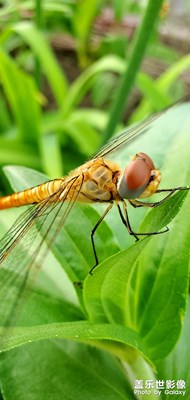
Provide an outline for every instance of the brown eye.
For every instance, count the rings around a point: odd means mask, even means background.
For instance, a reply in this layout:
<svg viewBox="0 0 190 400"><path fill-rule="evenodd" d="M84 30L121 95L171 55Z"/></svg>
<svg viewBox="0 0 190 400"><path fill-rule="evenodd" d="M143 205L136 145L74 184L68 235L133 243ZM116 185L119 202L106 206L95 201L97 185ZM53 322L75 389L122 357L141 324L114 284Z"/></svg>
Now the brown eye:
<svg viewBox="0 0 190 400"><path fill-rule="evenodd" d="M150 170L154 170L155 168L155 166L151 158L146 154L142 152L141 152L137 154L138 159L139 157L143 159L146 163L148 165L149 165Z"/></svg>
<svg viewBox="0 0 190 400"><path fill-rule="evenodd" d="M151 175L151 171L155 168L153 162L150 157L149 157L144 153L138 153L133 160L129 164L126 168L122 177L119 184L118 190L119 194L122 198L126 198L130 199L137 198L146 188L150 180Z"/></svg>

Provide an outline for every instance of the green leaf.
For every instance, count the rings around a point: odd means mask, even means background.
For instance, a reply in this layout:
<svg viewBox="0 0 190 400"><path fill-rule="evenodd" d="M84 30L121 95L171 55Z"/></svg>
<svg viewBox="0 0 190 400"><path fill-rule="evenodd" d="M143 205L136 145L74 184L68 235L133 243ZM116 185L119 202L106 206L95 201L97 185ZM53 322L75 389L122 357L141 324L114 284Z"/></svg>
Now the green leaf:
<svg viewBox="0 0 190 400"><path fill-rule="evenodd" d="M131 52L128 64L125 68L123 75L116 92L116 95L112 103L110 111L110 117L106 128L103 137L102 144L105 144L108 139L112 136L114 131L124 112L126 103L135 80L144 56L151 35L154 31L154 27L159 18L159 13L162 6L163 0L158 0L154 3L150 0L147 3L145 10L139 24L138 28L135 33L131 46Z"/></svg>
<svg viewBox="0 0 190 400"><path fill-rule="evenodd" d="M132 246L127 250L113 256L98 266L94 271L92 276L88 275L84 283L84 288L83 290L85 307L88 313L89 319L93 321L114 322L118 324L123 324L123 318L120 318L118 311L121 307L121 300L123 300L122 285L126 286L127 279L135 262L146 243L147 238ZM104 295L105 282L108 282L109 287L108 292ZM110 302L110 306L111 312L107 309L106 302ZM116 285L117 289L114 289ZM120 288L118 292L118 287Z"/></svg>
<svg viewBox="0 0 190 400"><path fill-rule="evenodd" d="M40 129L40 121L41 113L39 105L37 99L38 95L34 80L25 73L18 69L17 65L2 51L0 51L0 78L9 103L14 116L18 126L19 133L18 138L20 139L22 138L24 142L37 142L39 137Z"/></svg>
<svg viewBox="0 0 190 400"><path fill-rule="evenodd" d="M72 19L73 27L77 37L77 41L76 41L78 53L81 65L85 66L86 64L87 42L89 39L89 33L92 23L97 11L97 2L96 0L92 0L89 2L88 0L84 0L81 2L77 3L77 5L73 20Z"/></svg>
<svg viewBox="0 0 190 400"><path fill-rule="evenodd" d="M152 231L156 232L160 231L163 227L167 226L178 213L184 202L186 197L188 194L188 190L183 190L185 191L179 191L165 202L159 206L153 209L151 209L144 219L140 227L140 232L150 232Z"/></svg>
<svg viewBox="0 0 190 400"><path fill-rule="evenodd" d="M60 68L50 48L40 32L29 22L19 22L11 27L11 30L18 34L29 44L33 51L35 55L39 58L41 65L50 85L58 105L61 107L64 100L67 95L67 82L63 72Z"/></svg>
<svg viewBox="0 0 190 400"><path fill-rule="evenodd" d="M160 360L156 363L159 379L170 380L177 382L178 381L183 380L185 384L185 388L182 390L185 390L185 398L188 399L190 398L190 353L189 340L190 318L190 304L188 300L188 306L185 317L184 324L180 338L177 344L173 350L166 359ZM168 399L172 396L166 395L165 394L164 399Z"/></svg>
<svg viewBox="0 0 190 400"><path fill-rule="evenodd" d="M11 121L9 111L7 109L6 103L4 98L3 97L1 93L0 95L0 131L1 133L9 129L11 125Z"/></svg>
<svg viewBox="0 0 190 400"><path fill-rule="evenodd" d="M156 111L163 109L171 104L171 99L169 95L155 85L155 81L150 77L144 73L139 73L141 74L138 74L136 82L139 90L143 93L144 97L148 101L152 104L152 108Z"/></svg>
<svg viewBox="0 0 190 400"><path fill-rule="evenodd" d="M59 400L63 398L66 400L89 400L89 395L91 400L103 399L118 400L131 400L135 399L129 386L126 379L124 368L116 358L94 347L57 339L52 341L45 341L28 345L8 352L1 357L1 387L6 400L24 400L27 392L27 400L37 399L44 400L48 399Z"/></svg>
<svg viewBox="0 0 190 400"><path fill-rule="evenodd" d="M64 132L68 133L67 134L76 144L81 153L85 154L86 158L87 157L91 156L94 150L94 149L98 148L99 140L99 136L98 138L97 131L84 119L85 118L80 116L80 113L75 113L73 112L67 119L64 124L63 129L64 127ZM79 135L79 132L82 132L82 135Z"/></svg>
<svg viewBox="0 0 190 400"><path fill-rule="evenodd" d="M48 175L49 176L53 178L56 177L61 177L63 174L62 156L61 151L58 135L54 132L46 131L44 135L41 136L41 140L39 144L40 151L41 155L41 161L43 168L43 169Z"/></svg>
<svg viewBox="0 0 190 400"><path fill-rule="evenodd" d="M182 321L185 311L188 286L189 252L190 228L189 220L190 210L189 195L186 199L183 206L179 212L179 201L183 199L183 192L173 198L172 202L166 202L173 207L174 216L177 210L178 214L172 222L169 233L162 237L152 239L142 253L142 257L132 279L135 288L135 281L137 285L136 294L133 289L132 297L129 300L135 299L135 306L136 312L131 314L133 319L133 323L138 324L139 329L149 349L149 357L156 359L166 356L172 349L180 334L182 326ZM188 132L188 120L187 119L177 138L171 147L166 160L165 168L165 177L171 188L177 177L182 185L190 180L189 157L189 153L187 143L189 135ZM168 215L161 214L162 222L167 222L165 219L170 217L171 210L169 207ZM145 223L150 223L149 216ZM176 199L176 204L172 204ZM149 264L149 270L146 269Z"/></svg>
<svg viewBox="0 0 190 400"><path fill-rule="evenodd" d="M173 196L160 206L151 210L147 215L141 226L141 231L155 231L161 229L173 219L169 233L141 241L127 250L114 256L107 260L94 271L93 280L87 277L84 288L84 302L90 318L94 320L113 322L123 324L136 330L140 335L146 347L147 353L152 360L164 357L171 351L178 339L182 325L182 319L185 311L188 282L190 223L190 210L188 192L182 191ZM176 140L170 141L171 145L163 170L168 187L175 187L174 182L182 186L190 181L188 141L189 129L189 118L183 120L183 124ZM167 112L166 119L171 114ZM156 137L150 143L156 142Z"/></svg>
<svg viewBox="0 0 190 400"><path fill-rule="evenodd" d="M96 75L106 71L110 71L121 74L123 71L125 64L121 58L114 56L107 56L102 58L94 63L89 67L82 73L80 75L72 84L69 91L68 95L65 99L62 109L62 118L66 118L69 113L71 113L72 109L79 103L91 86Z"/></svg>
<svg viewBox="0 0 190 400"><path fill-rule="evenodd" d="M72 16L72 10L71 5L72 7L72 2L64 2L65 4L58 0L56 2L56 0L52 3L50 0L46 0L43 4L43 13L45 14L49 12L52 14L53 12L57 12L62 13L65 15ZM27 0L18 5L21 10L29 10L34 11L35 7L35 3L31 0ZM17 9L16 6L15 9Z"/></svg>
<svg viewBox="0 0 190 400"><path fill-rule="evenodd" d="M178 78L190 65L190 57L189 55L185 55L185 56L181 58L168 68L155 82L155 89L165 97L169 99L168 94L169 96L169 91ZM158 111L158 107L152 107L152 97L149 101L146 97L146 99L143 99L139 106L136 110L131 119L131 122L134 122L140 120L156 110ZM173 99L172 97L170 103L168 103L168 105L173 103ZM159 108L162 109L163 107Z"/></svg>
<svg viewBox="0 0 190 400"><path fill-rule="evenodd" d="M118 21L121 21L124 16L126 11L127 11L127 5L128 7L130 6L126 4L125 0L112 0L112 7L114 8L115 16Z"/></svg>
<svg viewBox="0 0 190 400"><path fill-rule="evenodd" d="M90 319L97 321L107 321L113 323L125 325L134 329L138 332L146 347L146 353L153 360L159 357L163 357L170 352L177 340L181 329L181 319L184 313L185 308L188 283L188 276L189 254L186 249L190 239L189 228L187 223L180 240L177 234L180 217L176 222L176 229L172 226L172 231L165 240L164 236L150 240L145 239L132 246L127 250L113 256L100 265L94 272L93 277L87 276L84 287L84 302ZM177 260L172 257L175 248L177 247L180 255ZM155 300L159 297L159 303ZM173 218L175 215L175 206L174 211ZM152 248L155 249L152 253Z"/></svg>
<svg viewBox="0 0 190 400"><path fill-rule="evenodd" d="M101 110L100 110L93 108L81 108L73 111L71 115L71 119L82 120L89 124L88 125L93 127L95 129L101 131L105 128L105 125L107 121L107 113Z"/></svg>
<svg viewBox="0 0 190 400"><path fill-rule="evenodd" d="M118 325L89 323L88 321L74 321L72 322L62 322L51 324L32 326L34 327L17 327L5 328L0 330L1 340L0 347L0 351L5 351L29 342L34 341L54 338L69 339L76 341L96 343L97 340L105 341L105 348L109 348L109 341L117 342L129 345L143 352L143 345L137 333L131 329ZM110 348L112 347L114 353L114 344L110 342ZM102 348L104 346L104 342L102 342ZM122 353L122 348L119 349Z"/></svg>
<svg viewBox="0 0 190 400"><path fill-rule="evenodd" d="M165 357L172 351L180 335L186 304L188 281L190 227L190 215L189 196L184 200L185 192L181 192L172 197L160 207L150 210L141 227L152 230L160 229L170 221L170 231L166 234L141 240L126 250L128 244L126 240L127 233L113 211L108 217L109 225L105 222L97 233L96 241L98 255L102 262L94 271L92 276L88 275L88 271L93 265L93 254L89 237L92 228L98 220L98 214L94 207L86 205L82 206L76 204L53 246L50 258L45 264L45 271L35 288L29 287L31 294L30 300L26 297L26 307L22 315L22 325L3 329L0 345L7 350L25 343L25 347L5 353L2 365L1 384L8 399L11 395L9 385L10 380L20 400L20 381L28 386L28 375L31 381L35 382L35 370L31 361L32 372L26 368L16 368L15 365L31 366L26 362L23 354L28 354L27 348L31 348L42 357L40 349L44 348L43 367L40 374L42 387L37 379L36 385L43 394L47 395L44 378L51 383L52 375L61 383L56 394L68 396L58 371L53 366L57 364L52 357L53 353L62 371L72 371L73 381L69 376L66 381L72 384L74 379L78 383L78 374L83 373L83 379L87 379L81 364L75 369L76 357L72 358L72 346L80 350L86 365L90 362L82 354L83 344L72 344L66 356L60 350L63 338L72 341L79 341L101 347L123 360L132 386L134 379L155 379L152 363L147 364L143 358L150 360L158 365L158 359ZM165 164L161 169L163 177L162 188L187 185L190 181L189 158L189 104L170 109L153 124L149 133L116 154L114 159L118 157L120 164L126 163L127 153L132 154L138 151L150 151L157 165ZM18 190L35 185L48 178L29 169L9 167L6 171L14 188ZM83 280L85 276L83 301L79 307L74 291L59 265L62 265L71 281ZM0 292L2 310L6 313L14 292L14 285L7 281L5 276L6 287ZM0 214L2 224L8 225L19 210L6 210ZM137 230L140 218L147 210L132 210L132 223ZM116 237L122 240L124 251L114 254L119 248L110 226L115 226ZM131 399L135 395L126 388L122 397ZM74 386L68 384L67 388L71 399L77 394L72 391ZM110 394L101 387L103 397ZM96 379L92 381L94 387L99 381L96 374ZM104 205L97 205L97 209L103 211ZM42 342L35 344L29 344L30 340ZM51 352L45 344L54 346ZM61 361L56 350L58 343ZM16 370L23 376L23 380L16 374ZM58 338L52 345L51 337ZM91 381L88 370L87 381ZM50 284L52 275L55 281ZM50 268L46 274L47 263ZM81 395L85 396L81 388ZM113 382L109 376L108 381ZM32 359L38 360L37 356ZM16 268L15 274L19 272Z"/></svg>
<svg viewBox="0 0 190 400"><path fill-rule="evenodd" d="M14 139L13 140L9 140L5 137L1 137L0 140L0 164L2 165L9 164L24 165L29 167L33 166L32 167L37 169L41 169L41 165L38 153L35 150L34 152L34 148L33 144L25 143L21 143L21 142ZM30 158L29 159L28 154L30 154Z"/></svg>

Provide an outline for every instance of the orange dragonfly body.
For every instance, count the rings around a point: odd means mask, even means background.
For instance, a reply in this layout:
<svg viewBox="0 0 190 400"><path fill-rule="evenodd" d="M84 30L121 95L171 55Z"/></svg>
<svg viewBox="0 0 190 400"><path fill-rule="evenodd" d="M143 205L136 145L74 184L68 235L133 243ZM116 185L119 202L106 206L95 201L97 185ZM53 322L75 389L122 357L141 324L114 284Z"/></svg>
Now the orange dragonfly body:
<svg viewBox="0 0 190 400"><path fill-rule="evenodd" d="M68 200L72 200L74 193L78 193L77 201L86 203L99 202L105 202L122 201L122 196L120 193L123 177L127 188L127 178L118 166L113 162L99 158L85 163L85 164L71 172L67 177L60 179L56 179L11 195L0 198L0 209L3 209L38 203L46 199L62 189L56 201ZM154 165L149 166L146 161L148 159L152 162L148 156L143 153L138 153L134 158L130 164L126 169L125 174L129 175L128 171L130 170L130 176L128 179L128 191L131 190L131 194L126 194L125 198L147 197L155 193L159 184L161 177L159 170L155 169ZM137 197L137 190L140 190ZM139 167L136 166L140 163Z"/></svg>
<svg viewBox="0 0 190 400"><path fill-rule="evenodd" d="M158 189L161 178L160 171L155 167L154 163L148 155L142 152L137 153L123 171L115 162L109 160L109 155L116 150L125 145L142 133L148 130L156 116L124 133L112 140L97 153L93 158L74 170L66 177L49 181L29 189L0 198L0 209L31 205L29 209L19 217L17 221L0 242L0 269L16 268L16 273L22 270L23 278L18 285L17 294L18 299L21 290L25 285L32 266L39 263L39 255L45 242L49 249L65 222L75 202L90 203L108 203L108 207L92 229L91 238L95 259L95 264L90 272L98 265L98 259L95 248L94 237L95 231L115 203L123 224L127 227L129 233L137 240L139 235L154 235L168 231L168 228L158 232L134 232L131 227L127 212L126 200L134 207L154 207L158 206L171 196L178 190L189 190L190 187L180 187L169 189ZM141 200L159 192L169 192L160 202L151 203ZM8 290L4 286L5 280L10 278L8 273L8 278L3 277L4 281L0 282L0 290L5 292L5 298ZM35 245L36 234L40 233L40 238ZM31 254L26 256L29 249ZM11 314L8 309L7 315Z"/></svg>
<svg viewBox="0 0 190 400"><path fill-rule="evenodd" d="M150 196L156 192L161 179L161 175L159 170L155 168L152 160L144 153L139 153L134 156L129 164L123 172L118 165L111 161L102 158L92 159L70 173L67 177L60 179L56 179L11 195L0 198L0 209L4 209L38 203L43 204L43 201L48 202L52 199L52 203L71 202L96 203L98 202L110 204L103 215L97 223L92 231L91 237L96 263L91 272L98 262L93 236L97 228L105 216L112 207L114 203L116 203L123 222L127 227L129 232L138 240L137 234L132 231L128 220L126 206L124 199L128 199L133 206L139 206L137 198L145 198ZM123 203L124 212L124 216L122 215L119 203ZM159 232L152 232L147 234L156 234Z"/></svg>

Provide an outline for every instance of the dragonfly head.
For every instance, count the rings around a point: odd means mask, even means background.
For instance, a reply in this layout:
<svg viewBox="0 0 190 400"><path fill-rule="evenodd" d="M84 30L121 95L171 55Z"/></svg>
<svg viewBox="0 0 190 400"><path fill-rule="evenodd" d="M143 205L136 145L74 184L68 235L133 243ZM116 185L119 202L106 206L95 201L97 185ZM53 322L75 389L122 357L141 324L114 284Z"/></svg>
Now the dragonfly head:
<svg viewBox="0 0 190 400"><path fill-rule="evenodd" d="M148 197L155 193L157 189L161 179L161 175L159 170L155 168L154 164L152 160L149 156L141 152L132 157L132 160L125 169L118 182L118 192L121 198L131 199Z"/></svg>

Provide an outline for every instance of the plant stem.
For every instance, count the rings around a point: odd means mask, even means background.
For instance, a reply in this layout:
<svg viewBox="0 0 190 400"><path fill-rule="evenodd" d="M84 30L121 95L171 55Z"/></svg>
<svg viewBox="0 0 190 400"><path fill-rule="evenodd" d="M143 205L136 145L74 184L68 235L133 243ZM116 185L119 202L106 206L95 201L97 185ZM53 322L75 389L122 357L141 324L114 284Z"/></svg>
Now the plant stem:
<svg viewBox="0 0 190 400"><path fill-rule="evenodd" d="M154 385L157 378L154 372L154 365L149 363L141 354L138 350L129 346L123 345L119 343L115 343L106 341L96 341L95 339L94 344L98 347L108 351L118 358L123 363L126 373L127 378L132 390L135 391L135 381L141 380L143 385L143 390L146 390L146 382L151 380ZM158 395L154 393L154 388L150 389L150 393L140 394L142 393L134 393L136 398L139 400L154 400L158 399ZM87 343L91 342L85 341Z"/></svg>
<svg viewBox="0 0 190 400"><path fill-rule="evenodd" d="M42 0L36 0L35 3L35 24L38 30L41 30L43 25L43 19L42 4ZM42 74L40 62L38 58L39 57L35 57L35 78L39 89L41 88L42 80Z"/></svg>
<svg viewBox="0 0 190 400"><path fill-rule="evenodd" d="M149 0L149 1L140 25L135 35L130 59L125 71L121 79L120 85L110 111L110 117L106 128L103 136L102 145L112 136L116 126L120 119L122 115L126 105L126 101L133 85L145 52L147 45L155 24L158 18L161 7L164 0Z"/></svg>
<svg viewBox="0 0 190 400"><path fill-rule="evenodd" d="M133 391L135 389L134 384L136 380L142 380L144 388L146 385L146 381L152 381L154 385L156 378L156 377L151 367L141 355L137 350L130 348L126 352L126 362L124 362L124 366L127 373L127 377ZM150 389L151 394L141 394L135 393L135 397L139 400L154 400L158 398L159 397L155 394L153 389Z"/></svg>

